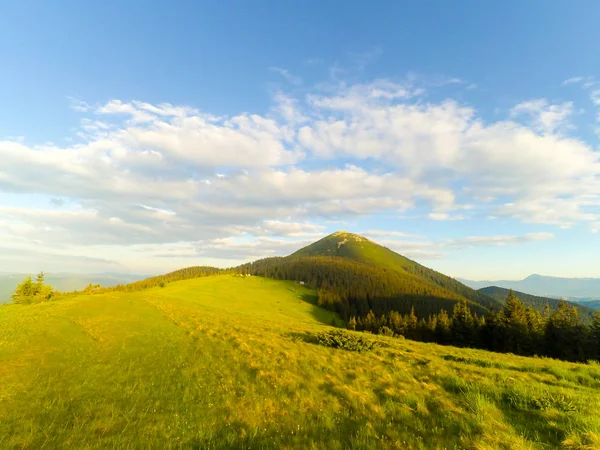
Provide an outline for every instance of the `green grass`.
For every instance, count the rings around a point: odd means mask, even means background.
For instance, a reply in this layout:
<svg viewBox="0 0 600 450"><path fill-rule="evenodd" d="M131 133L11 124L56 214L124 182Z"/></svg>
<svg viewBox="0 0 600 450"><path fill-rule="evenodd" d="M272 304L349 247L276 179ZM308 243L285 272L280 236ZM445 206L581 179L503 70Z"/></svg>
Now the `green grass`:
<svg viewBox="0 0 600 450"><path fill-rule="evenodd" d="M316 345L316 335L329 329L335 315L314 305L314 293L293 283L226 275L183 281L142 292L95 295L30 306L0 306L0 448L54 449L59 448L156 448L391 449L600 449L600 364L580 365L545 359L517 357L362 334L378 343L371 351L357 352Z"/></svg>

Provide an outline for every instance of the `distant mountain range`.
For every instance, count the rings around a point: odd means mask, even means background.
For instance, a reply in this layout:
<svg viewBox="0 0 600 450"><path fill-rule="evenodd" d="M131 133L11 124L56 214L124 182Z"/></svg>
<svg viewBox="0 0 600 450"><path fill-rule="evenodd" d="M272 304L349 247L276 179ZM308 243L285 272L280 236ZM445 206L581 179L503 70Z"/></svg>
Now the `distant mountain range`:
<svg viewBox="0 0 600 450"><path fill-rule="evenodd" d="M514 294L527 306L531 307L539 312L543 313L547 304L552 312L558 309L559 300L554 298L540 297L513 290ZM493 286L478 289L478 292L482 293L498 300L504 303L509 293L509 289ZM568 303L577 305L579 316L583 323L587 324L591 323L596 312L591 305L585 304L577 304L577 302L566 302Z"/></svg>
<svg viewBox="0 0 600 450"><path fill-rule="evenodd" d="M521 280L475 281L459 278L458 281L474 289L480 289L485 287L494 286L525 292L532 295L555 298L563 298L581 302L588 300L600 300L600 278L565 278L544 276L535 274Z"/></svg>
<svg viewBox="0 0 600 450"><path fill-rule="evenodd" d="M127 284L147 277L142 275L115 273L91 274L78 274L56 273L54 274L45 274L46 283L50 285L59 291L66 292L83 289L89 284L99 284L103 286L114 286L118 284ZM0 304L12 301L10 297L17 285L23 281L29 274L20 274L0 273Z"/></svg>

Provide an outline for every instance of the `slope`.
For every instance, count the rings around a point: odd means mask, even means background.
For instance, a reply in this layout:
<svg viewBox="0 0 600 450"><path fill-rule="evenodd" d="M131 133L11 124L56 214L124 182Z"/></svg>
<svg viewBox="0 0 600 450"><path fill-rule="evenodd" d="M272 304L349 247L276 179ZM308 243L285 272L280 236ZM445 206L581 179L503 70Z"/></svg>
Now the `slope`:
<svg viewBox="0 0 600 450"><path fill-rule="evenodd" d="M58 290L64 292L84 289L88 284L99 284L107 287L134 282L143 278L141 275L123 274L82 274L50 273L45 275L46 283ZM13 293L17 285L23 281L29 274L0 274L0 304L11 301L10 297Z"/></svg>
<svg viewBox="0 0 600 450"><path fill-rule="evenodd" d="M529 306L540 312L544 312L546 305L549 305L551 312L557 309L560 300L536 296L517 291L513 291L518 298L527 306ZM482 293L498 300L504 302L510 290L495 286L486 287L478 290ZM587 307L583 305L571 302L565 302L571 305L577 306L580 318L583 322L587 324L591 323L596 312L594 309Z"/></svg>
<svg viewBox="0 0 600 450"><path fill-rule="evenodd" d="M116 292L84 296L33 306L7 305L0 308L0 448L147 448L380 449L490 448L499 449L598 448L600 431L600 371L599 367L489 353L361 334L381 345L371 352L357 353L314 345L312 335L332 328L323 325L336 317L310 303L315 293L293 283L257 278L222 275L177 282L140 292Z"/></svg>
<svg viewBox="0 0 600 450"><path fill-rule="evenodd" d="M571 303L572 302L590 309L596 310L600 310L600 300L597 300L571 299Z"/></svg>
<svg viewBox="0 0 600 450"><path fill-rule="evenodd" d="M289 258L308 256L334 256L346 258L383 268L413 275L420 279L425 283L432 283L463 298L482 305L487 308L493 305L497 307L497 301L466 286L454 279L424 266L399 254L364 237L343 231L339 231L293 253Z"/></svg>
<svg viewBox="0 0 600 450"><path fill-rule="evenodd" d="M284 258L268 258L238 267L238 271L279 279L289 279L303 281L318 290L319 304L334 310L347 320L351 316L364 317L371 310L378 315L395 311L406 314L414 307L417 316L424 318L431 314L438 314L442 308L451 312L456 303L464 299L469 305L472 312L483 316L491 306L500 307L500 302L465 286L451 278L427 268L363 237L345 232L336 232Z"/></svg>

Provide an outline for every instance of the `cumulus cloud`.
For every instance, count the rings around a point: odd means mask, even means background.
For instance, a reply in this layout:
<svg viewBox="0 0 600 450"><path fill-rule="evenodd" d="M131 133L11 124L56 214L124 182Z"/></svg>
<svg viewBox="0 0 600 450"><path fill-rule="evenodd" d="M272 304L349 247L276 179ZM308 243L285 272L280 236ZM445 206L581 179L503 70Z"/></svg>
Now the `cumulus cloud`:
<svg viewBox="0 0 600 450"><path fill-rule="evenodd" d="M551 239L555 237L554 234L546 232L537 232L535 233L529 233L522 235L507 235L479 236L470 236L463 238L447 241L447 245L455 247L490 246L500 246L515 245L530 242L541 241Z"/></svg>
<svg viewBox="0 0 600 450"><path fill-rule="evenodd" d="M314 238L326 230L320 224L327 220L342 220L385 212L401 213L419 206L431 220L465 220L483 209L486 216L507 217L525 222L569 226L581 222L600 223L600 162L593 146L572 134L573 103L555 104L545 99L526 100L514 106L505 117L495 121L484 120L473 106L448 98L433 102L425 94L435 83L420 84L415 77L400 81L381 79L353 84L341 81L307 88L297 95L280 91L273 93L273 103L264 114L242 113L230 116L216 116L190 106L114 100L95 106L71 99L72 108L87 115L69 145L46 144L28 145L22 140L0 140L0 192L48 197L51 208L0 206L0 226L12 236L39 241L48 246L89 245L162 245L183 242L204 242L214 255L252 254L253 242L261 242L269 248L288 248L292 239ZM600 100L592 84L588 88L593 99ZM430 247L412 248L425 256ZM294 77L283 69L273 68L283 76ZM372 233L371 237L406 237ZM583 79L566 83L588 83Z"/></svg>
<svg viewBox="0 0 600 450"><path fill-rule="evenodd" d="M571 127L568 121L573 112L573 104L569 102L558 105L550 105L546 99L537 99L520 103L513 107L511 111L511 117L518 117L525 116L530 119L534 128L538 131L545 134L560 132L562 129Z"/></svg>
<svg viewBox="0 0 600 450"><path fill-rule="evenodd" d="M398 231L380 230L367 230L358 232L358 234L368 237L381 238L379 237L388 238L420 238L424 236L419 235L409 234Z"/></svg>

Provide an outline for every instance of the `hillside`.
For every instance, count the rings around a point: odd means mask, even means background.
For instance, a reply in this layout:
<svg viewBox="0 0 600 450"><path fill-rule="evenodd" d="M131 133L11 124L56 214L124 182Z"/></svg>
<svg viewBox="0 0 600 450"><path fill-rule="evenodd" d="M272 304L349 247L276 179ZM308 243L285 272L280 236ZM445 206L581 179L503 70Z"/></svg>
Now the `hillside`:
<svg viewBox="0 0 600 450"><path fill-rule="evenodd" d="M315 292L293 283L252 277L220 275L172 283L140 292L112 292L29 306L7 305L0 307L0 448L51 449L55 448L350 449L544 449L548 448L589 449L600 447L600 367L544 359L519 357L349 332L378 344L372 351L358 353L314 344L314 335L329 330L335 315L314 305Z"/></svg>
<svg viewBox="0 0 600 450"><path fill-rule="evenodd" d="M600 300L593 300L575 299L571 299L571 303L572 302L590 309L596 310L600 310Z"/></svg>
<svg viewBox="0 0 600 450"><path fill-rule="evenodd" d="M124 284L131 283L143 278L145 276L128 274L72 274L50 273L46 275L46 282L61 292L65 292L84 289L88 284L99 284L103 286L115 286L119 284ZM10 302L10 297L16 287L27 275L25 274L0 274L0 303Z"/></svg>
<svg viewBox="0 0 600 450"><path fill-rule="evenodd" d="M339 231L293 253L290 258L305 256L335 256L350 259L382 268L412 275L426 283L432 283L463 298L487 307L497 304L494 300L466 286L452 278L426 267L364 237L355 234Z"/></svg>
<svg viewBox="0 0 600 450"><path fill-rule="evenodd" d="M577 298L596 299L600 298L600 278L574 278L552 277L534 274L529 276L522 280L473 281L464 279L458 279L463 283L475 289L479 289L490 286L496 286L522 292L526 292L532 295L545 297L564 298L572 299Z"/></svg>
<svg viewBox="0 0 600 450"><path fill-rule="evenodd" d="M413 306L418 317L426 317L443 309L450 311L457 302L463 300L467 302L473 312L483 316L491 306L500 307L501 303L494 299L471 289L451 278L423 266L359 235L341 231L332 234L284 258L269 258L241 266L236 270L279 279L303 280L318 290L321 304L335 310L347 319L351 315L364 316L372 309L377 315L394 311L407 314Z"/></svg>
<svg viewBox="0 0 600 450"><path fill-rule="evenodd" d="M540 312L544 312L546 305L549 305L551 311L556 311L560 300L552 298L539 297L521 292L513 291L516 296L527 306L529 306ZM479 292L503 302L508 297L509 289L494 286L479 289ZM585 323L590 323L592 320L596 311L592 308L572 302L565 302L571 305L576 306L578 310L580 319Z"/></svg>

